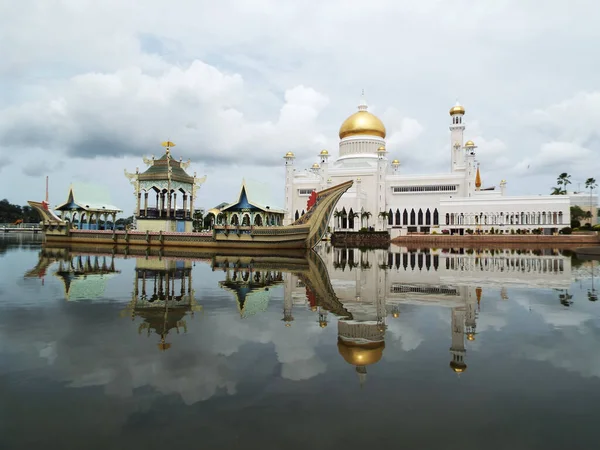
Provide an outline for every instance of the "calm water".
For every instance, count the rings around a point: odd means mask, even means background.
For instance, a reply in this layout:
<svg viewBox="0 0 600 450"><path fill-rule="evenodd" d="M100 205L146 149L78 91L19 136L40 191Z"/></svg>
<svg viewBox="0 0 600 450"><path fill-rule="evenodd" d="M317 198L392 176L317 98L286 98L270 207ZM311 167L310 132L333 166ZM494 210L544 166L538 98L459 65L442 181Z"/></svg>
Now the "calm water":
<svg viewBox="0 0 600 450"><path fill-rule="evenodd" d="M591 448L597 441L600 405L600 302L589 301L589 294L600 287L598 263L579 263L556 251L470 251L437 249L378 251L319 248L319 255L208 255L183 256L113 253L109 250L44 248L37 237L12 235L0 239L0 449L130 449L201 448L320 449L332 448L515 449Z"/></svg>

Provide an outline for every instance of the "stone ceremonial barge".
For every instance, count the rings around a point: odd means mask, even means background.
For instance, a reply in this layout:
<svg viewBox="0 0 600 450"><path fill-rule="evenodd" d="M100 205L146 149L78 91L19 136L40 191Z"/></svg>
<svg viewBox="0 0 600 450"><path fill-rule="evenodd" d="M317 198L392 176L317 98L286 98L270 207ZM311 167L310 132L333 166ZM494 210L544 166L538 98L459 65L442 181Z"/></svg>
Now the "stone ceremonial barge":
<svg viewBox="0 0 600 450"><path fill-rule="evenodd" d="M262 226L239 224L215 225L210 233L200 233L180 231L161 231L141 230L131 231L80 229L67 216L59 217L49 207L47 202L28 202L42 217L42 229L46 242L58 242L76 244L101 244L149 247L208 248L265 249L288 248L312 248L323 238L335 207L339 199L352 185L354 181L348 181L315 193L315 201L305 214L289 225L281 226Z"/></svg>

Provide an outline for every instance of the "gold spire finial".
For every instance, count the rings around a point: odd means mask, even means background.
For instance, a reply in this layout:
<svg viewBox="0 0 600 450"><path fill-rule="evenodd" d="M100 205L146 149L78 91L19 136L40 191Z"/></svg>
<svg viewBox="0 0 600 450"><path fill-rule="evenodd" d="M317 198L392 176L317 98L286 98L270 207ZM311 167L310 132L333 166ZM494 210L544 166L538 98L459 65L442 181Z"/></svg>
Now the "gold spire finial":
<svg viewBox="0 0 600 450"><path fill-rule="evenodd" d="M478 163L477 169L475 181L475 186L477 189L478 191L481 186L481 180L479 164Z"/></svg>

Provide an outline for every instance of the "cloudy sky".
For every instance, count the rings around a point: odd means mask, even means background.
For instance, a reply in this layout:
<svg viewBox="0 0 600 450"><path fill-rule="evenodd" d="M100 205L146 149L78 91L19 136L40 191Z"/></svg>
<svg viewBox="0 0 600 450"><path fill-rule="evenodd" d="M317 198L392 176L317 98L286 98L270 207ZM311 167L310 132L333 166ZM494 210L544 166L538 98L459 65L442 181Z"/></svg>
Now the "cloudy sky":
<svg viewBox="0 0 600 450"><path fill-rule="evenodd" d="M589 176L600 178L600 89L597 76L600 60L595 56L600 38L600 10L592 0L555 1L499 0L494 2L423 0L320 1L242 0L201 1L57 0L22 0L0 4L0 196L18 204L44 196L44 176L49 175L51 203L62 202L70 182L83 180L110 186L113 202L130 212L135 204L122 169L143 168L142 156L161 153L160 141L170 139L176 143L175 157L192 158L191 172L209 175L196 205L208 207L233 199L242 177L264 180L283 199L283 153L294 150L302 167L313 163L322 147L337 155L337 131L342 121L355 110L362 88L372 110L387 124L389 155L400 159L404 173L435 173L449 170L449 108L458 98L467 109L467 137L476 141L484 184L491 185L507 178L510 195L548 193L560 171L571 172L575 188Z"/></svg>

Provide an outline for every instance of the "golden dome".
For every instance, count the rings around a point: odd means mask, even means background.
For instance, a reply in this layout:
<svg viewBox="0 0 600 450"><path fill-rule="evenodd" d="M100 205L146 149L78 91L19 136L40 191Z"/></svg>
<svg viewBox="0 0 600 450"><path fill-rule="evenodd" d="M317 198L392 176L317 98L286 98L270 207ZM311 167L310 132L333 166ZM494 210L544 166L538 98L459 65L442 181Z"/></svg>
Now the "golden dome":
<svg viewBox="0 0 600 450"><path fill-rule="evenodd" d="M380 119L366 110L360 110L353 114L344 121L339 130L339 138L343 139L347 137L359 135L372 135L384 138L386 137L386 130L384 125Z"/></svg>
<svg viewBox="0 0 600 450"><path fill-rule="evenodd" d="M467 366L465 363L461 362L451 361L449 365L455 373L460 373L464 372L467 368Z"/></svg>
<svg viewBox="0 0 600 450"><path fill-rule="evenodd" d="M393 318L398 318L400 316L399 312L393 312L392 314Z"/></svg>
<svg viewBox="0 0 600 450"><path fill-rule="evenodd" d="M401 164L400 163L398 159L394 159L392 162L392 164L397 165Z"/></svg>
<svg viewBox="0 0 600 450"><path fill-rule="evenodd" d="M320 153L320 155L329 155L328 151L325 149L323 149Z"/></svg>
<svg viewBox="0 0 600 450"><path fill-rule="evenodd" d="M467 333L467 340L472 341L476 340L475 339L474 333Z"/></svg>
<svg viewBox="0 0 600 450"><path fill-rule="evenodd" d="M465 114L465 108L457 102L455 106L452 107L449 111L449 113L451 116L457 114Z"/></svg>
<svg viewBox="0 0 600 450"><path fill-rule="evenodd" d="M312 166L313 169L317 169L321 167L319 165L318 163L314 163Z"/></svg>
<svg viewBox="0 0 600 450"><path fill-rule="evenodd" d="M327 326L327 322L326 321L323 321L319 322L319 324L321 328L325 328Z"/></svg>
<svg viewBox="0 0 600 450"><path fill-rule="evenodd" d="M472 140L468 140L465 144L465 147L470 148L475 147L475 145L473 141Z"/></svg>
<svg viewBox="0 0 600 450"><path fill-rule="evenodd" d="M294 157L294 153L290 151L288 151L285 155L284 157Z"/></svg>
<svg viewBox="0 0 600 450"><path fill-rule="evenodd" d="M386 150L385 146L381 146L376 150L379 152L385 152Z"/></svg>
<svg viewBox="0 0 600 450"><path fill-rule="evenodd" d="M357 366L364 366L376 363L382 358L383 350L385 347L385 342L373 342L365 344L358 344L338 339L338 351L347 363Z"/></svg>

